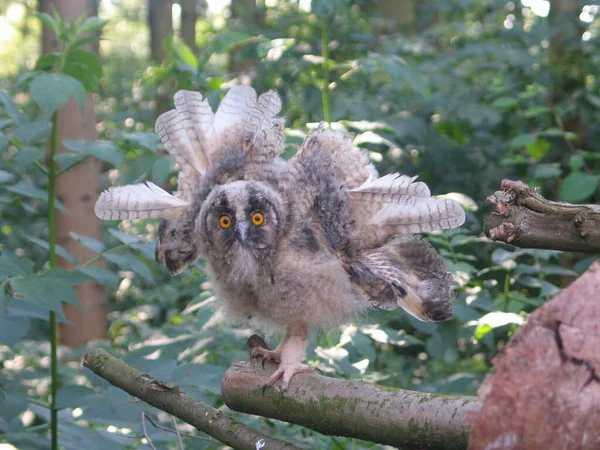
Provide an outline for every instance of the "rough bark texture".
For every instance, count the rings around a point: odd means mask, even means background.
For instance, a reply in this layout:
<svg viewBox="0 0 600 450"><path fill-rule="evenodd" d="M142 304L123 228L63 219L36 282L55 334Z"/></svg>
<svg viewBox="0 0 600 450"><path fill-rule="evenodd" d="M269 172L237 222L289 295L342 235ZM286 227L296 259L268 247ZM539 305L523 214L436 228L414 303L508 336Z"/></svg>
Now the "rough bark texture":
<svg viewBox="0 0 600 450"><path fill-rule="evenodd" d="M596 262L591 268L570 286L530 316L528 323L517 332L504 350L493 361L495 372L487 376L480 391L478 414L474 412L470 418L472 426L469 449L494 449L499 450L542 449L597 450L600 446L600 358L600 262Z"/></svg>
<svg viewBox="0 0 600 450"><path fill-rule="evenodd" d="M487 214L484 219L484 231L490 239L506 242L519 247L548 249L589 253L600 253L600 205L575 205L564 202L554 202L545 199L536 191L519 181L503 180L502 185L503 192L498 192L489 197L489 200L496 204L496 213Z"/></svg>
<svg viewBox="0 0 600 450"><path fill-rule="evenodd" d="M96 158L89 158L57 178L56 189L57 197L67 209L66 214L57 210L57 243L66 248L67 252L82 263L96 256L95 252L84 247L70 237L71 231L102 241L102 223L94 214L94 206L99 194L101 165ZM103 287L94 282L88 282L75 287L82 307L64 304L64 312L71 324L60 324L59 337L61 344L73 347L78 347L94 339L107 338L107 296ZM77 103L73 98L58 111L58 152L68 151L61 142L66 139L97 140L93 95L87 94L86 112L82 114ZM83 14L97 15L97 3L93 0L45 0L40 2L41 11L51 13L53 6L62 17L74 20ZM58 44L54 34L44 29L42 40L42 52L49 53L58 51ZM69 269L73 267L72 263L59 258L59 266ZM89 51L99 51L97 42L85 49ZM99 261L96 265L104 264Z"/></svg>
<svg viewBox="0 0 600 450"><path fill-rule="evenodd" d="M239 422L220 411L180 391L178 386L172 387L167 386L162 382L142 373L101 349L95 349L85 353L82 364L115 386L151 405L173 415L223 443L236 449L247 450L265 449L280 450L290 450L299 449L295 445L276 439L255 430Z"/></svg>
<svg viewBox="0 0 600 450"><path fill-rule="evenodd" d="M403 448L434 449L465 449L468 437L467 412L474 409L475 401L474 397L457 397L416 392L383 387L364 382L336 379L316 374L298 374L293 377L288 390L283 395L274 387L263 392L263 385L276 366L268 364L266 369L262 369L261 365L244 362L235 364L227 370L222 381L221 392L226 405L234 410L299 424L324 434L352 437Z"/></svg>

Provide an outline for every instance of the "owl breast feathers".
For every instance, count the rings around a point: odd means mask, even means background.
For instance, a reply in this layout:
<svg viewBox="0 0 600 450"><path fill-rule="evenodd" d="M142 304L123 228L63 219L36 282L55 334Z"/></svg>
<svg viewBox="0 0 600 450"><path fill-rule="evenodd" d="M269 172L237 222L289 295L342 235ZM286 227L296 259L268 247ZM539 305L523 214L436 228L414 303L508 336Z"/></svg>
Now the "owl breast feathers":
<svg viewBox="0 0 600 450"><path fill-rule="evenodd" d="M200 93L180 90L175 97L175 109L160 116L156 123L156 130L165 147L181 168L177 191L173 196L150 182L110 189L101 195L96 205L96 214L103 219L162 218L155 258L176 275L199 257L203 258L226 317L267 329L284 329L285 337L272 357L282 363L284 381L306 367L298 364L308 330L333 327L352 318L369 305L385 309L401 308L423 321L439 321L451 318L452 279L443 260L418 233L461 226L465 219L464 209L452 199L432 197L428 186L412 177L394 173L380 178L366 155L343 135L320 126L309 133L293 158L286 160L280 157L284 149L284 120L276 117L281 108L280 96L271 91L258 97L251 87L234 87L226 94L215 114Z"/></svg>

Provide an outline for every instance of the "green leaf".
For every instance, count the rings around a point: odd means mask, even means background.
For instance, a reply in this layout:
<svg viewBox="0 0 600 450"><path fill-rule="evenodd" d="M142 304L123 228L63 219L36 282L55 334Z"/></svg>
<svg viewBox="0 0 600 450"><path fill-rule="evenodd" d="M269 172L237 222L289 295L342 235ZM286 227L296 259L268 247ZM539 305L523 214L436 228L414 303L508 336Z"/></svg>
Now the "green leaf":
<svg viewBox="0 0 600 450"><path fill-rule="evenodd" d="M35 13L36 17L42 22L43 26L53 31L57 37L59 34L59 28L57 23L53 17L46 13Z"/></svg>
<svg viewBox="0 0 600 450"><path fill-rule="evenodd" d="M42 73L33 79L30 85L30 93L32 97L48 117L49 117L66 103L74 95L82 112L85 110L86 99L84 86L76 79L70 76L59 73Z"/></svg>
<svg viewBox="0 0 600 450"><path fill-rule="evenodd" d="M48 138L51 134L52 130L52 125L50 121L46 120L37 121L24 123L14 129L12 133L14 138L24 144L30 143Z"/></svg>
<svg viewBox="0 0 600 450"><path fill-rule="evenodd" d="M523 115L527 118L531 118L540 116L548 114L551 112L550 108L549 108L545 106L536 106L538 107L534 107L524 110Z"/></svg>
<svg viewBox="0 0 600 450"><path fill-rule="evenodd" d="M591 105L598 109L600 109L600 97L587 93L586 98L590 104Z"/></svg>
<svg viewBox="0 0 600 450"><path fill-rule="evenodd" d="M99 17L94 16L86 19L83 23L79 29L79 33L83 33L95 31L102 29L108 21L108 19L99 18Z"/></svg>
<svg viewBox="0 0 600 450"><path fill-rule="evenodd" d="M521 325L525 322L524 318L518 314L495 311L497 312L492 312L485 315L478 320L467 323L468 326L476 325L475 333L475 338L479 340L483 338L488 332L496 328L510 324Z"/></svg>
<svg viewBox="0 0 600 450"><path fill-rule="evenodd" d="M140 242L139 238L130 234L125 233L117 229L111 228L108 231L123 243L127 245Z"/></svg>
<svg viewBox="0 0 600 450"><path fill-rule="evenodd" d="M583 167L585 162L584 159L583 155L575 154L577 155L573 155L569 158L569 162L568 164L572 171L577 171Z"/></svg>
<svg viewBox="0 0 600 450"><path fill-rule="evenodd" d="M99 402L105 401L106 397L106 394L99 393L86 386L74 385L70 385L61 388L57 393L56 403L56 407L60 409L71 407L87 407Z"/></svg>
<svg viewBox="0 0 600 450"><path fill-rule="evenodd" d="M9 191L29 198L30 198L42 201L46 203L48 199L48 195L46 191L38 188L24 181L21 181L13 185L4 187ZM66 209L58 199L55 199L55 206L62 211L66 211Z"/></svg>
<svg viewBox="0 0 600 450"><path fill-rule="evenodd" d="M25 277L16 277L11 279L10 284L11 288L25 300L37 305L48 310L62 314L62 301L74 305L80 305L74 288L54 278L46 278L42 276L33 275Z"/></svg>
<svg viewBox="0 0 600 450"><path fill-rule="evenodd" d="M559 188L559 194L561 199L568 202L575 203L585 200L591 196L597 190L597 180L595 176L582 172L575 171L571 173L565 178L562 181Z"/></svg>
<svg viewBox="0 0 600 450"><path fill-rule="evenodd" d="M46 279L54 278L61 282L70 286L76 286L84 283L90 281L90 277L86 274L82 272L75 270L68 270L60 268L52 268L42 274Z"/></svg>
<svg viewBox="0 0 600 450"><path fill-rule="evenodd" d="M117 289L120 281L119 277L113 272L109 270L97 267L91 267L81 267L77 269L79 271L83 273L93 279L99 284L103 285L112 290Z"/></svg>
<svg viewBox="0 0 600 450"><path fill-rule="evenodd" d="M8 251L5 251L0 254L0 281L13 276L20 275L29 275L33 273L34 263L30 260L26 258L18 258L15 254Z"/></svg>
<svg viewBox="0 0 600 450"><path fill-rule="evenodd" d="M155 184L160 185L166 182L171 171L171 167L172 159L169 155L162 155L157 158L153 165L152 170L152 179Z"/></svg>
<svg viewBox="0 0 600 450"><path fill-rule="evenodd" d="M505 97L500 97L495 100L492 104L492 106L498 109L503 110L507 110L511 109L518 104L518 99L514 97L504 96Z"/></svg>
<svg viewBox="0 0 600 450"><path fill-rule="evenodd" d="M104 244L93 238L86 236L81 235L74 232L69 232L70 236L75 240L85 247L89 249L99 253L103 252L105 248Z"/></svg>
<svg viewBox="0 0 600 450"><path fill-rule="evenodd" d="M68 253L65 248L57 244L55 247L56 254L62 258L75 264L78 263L77 259L70 255ZM29 236L25 236L25 240L26 239L38 245L47 250L49 250L49 245L48 241L33 237Z"/></svg>
<svg viewBox="0 0 600 450"><path fill-rule="evenodd" d="M140 261L136 256L129 254L118 255L116 254L104 254L103 256L106 260L111 262L119 266L122 270L131 271L135 272L144 278L148 281L152 283L154 282L154 278L150 270L147 265Z"/></svg>
<svg viewBox="0 0 600 450"><path fill-rule="evenodd" d="M0 184L2 184L7 183L12 181L14 177L14 175L6 171L2 170L0 170Z"/></svg>
<svg viewBox="0 0 600 450"><path fill-rule="evenodd" d="M120 136L123 140L129 141L154 152L156 151L160 143L158 136L152 132L130 132L126 133L121 133Z"/></svg>
<svg viewBox="0 0 600 450"><path fill-rule="evenodd" d="M114 167L119 168L125 159L125 156L118 146L108 141L95 141L73 140L64 140L63 144L70 150L81 155L92 156L112 164Z"/></svg>
<svg viewBox="0 0 600 450"><path fill-rule="evenodd" d="M80 81L88 92L97 92L99 88L99 81L102 75L102 63L100 57L96 54L77 48L72 48L67 53L63 72Z"/></svg>
<svg viewBox="0 0 600 450"><path fill-rule="evenodd" d="M0 343L11 347L18 343L26 334L30 327L30 322L29 318L7 313L0 312ZM1 406L0 409L5 409L5 404L0 401Z"/></svg>
<svg viewBox="0 0 600 450"><path fill-rule="evenodd" d="M62 153L56 153L53 160L57 163L61 170L65 171L87 159L87 155L76 154L68 152Z"/></svg>
<svg viewBox="0 0 600 450"><path fill-rule="evenodd" d="M42 156L42 150L37 147L26 147L20 149L17 153L15 157L15 163L22 168L27 169L32 164L36 161L40 160Z"/></svg>
<svg viewBox="0 0 600 450"><path fill-rule="evenodd" d="M553 163L551 164L544 164L535 166L534 171L534 178L555 178L560 176L562 172L561 168L559 163Z"/></svg>
<svg viewBox="0 0 600 450"><path fill-rule="evenodd" d="M543 139L539 139L534 142L526 146L526 150L529 155L535 159L538 160L542 159L547 153L551 146L549 142Z"/></svg>
<svg viewBox="0 0 600 450"><path fill-rule="evenodd" d="M318 18L322 19L326 19L334 17L336 15L343 14L350 8L350 3L346 0L311 0L311 10Z"/></svg>
<svg viewBox="0 0 600 450"><path fill-rule="evenodd" d="M537 135L528 133L526 134L521 134L513 138L510 145L510 149L522 148L535 143L537 139Z"/></svg>
<svg viewBox="0 0 600 450"><path fill-rule="evenodd" d="M4 133L0 132L0 150L4 150L8 145L10 141L9 140L9 139Z"/></svg>
<svg viewBox="0 0 600 450"><path fill-rule="evenodd" d="M43 54L39 56L36 62L33 71L43 71L48 72L57 67L60 62L60 54Z"/></svg>
<svg viewBox="0 0 600 450"><path fill-rule="evenodd" d="M8 116L12 118L15 122L20 123L28 118L20 112L15 104L9 95L4 92L0 90L0 104Z"/></svg>

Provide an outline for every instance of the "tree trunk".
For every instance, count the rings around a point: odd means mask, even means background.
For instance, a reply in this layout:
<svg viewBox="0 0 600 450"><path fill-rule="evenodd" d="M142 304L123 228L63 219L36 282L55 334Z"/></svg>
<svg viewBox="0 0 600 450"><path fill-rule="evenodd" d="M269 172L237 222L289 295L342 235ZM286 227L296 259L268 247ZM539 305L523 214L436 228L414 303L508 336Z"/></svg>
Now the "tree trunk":
<svg viewBox="0 0 600 450"><path fill-rule="evenodd" d="M151 59L153 63L159 65L164 61L166 54L164 47L164 40L173 35L173 21L172 10L173 0L148 0L148 21L150 33ZM162 86L157 86L157 93L155 115L156 117L170 109L170 98L166 95L168 94Z"/></svg>
<svg viewBox="0 0 600 450"><path fill-rule="evenodd" d="M197 0L180 0L181 8L181 37L183 41L192 51L195 55L197 53L197 49L195 39L195 27L198 16L197 7Z"/></svg>
<svg viewBox="0 0 600 450"><path fill-rule="evenodd" d="M83 263L95 256L95 252L82 246L69 236L73 232L102 241L102 228L101 223L94 214L94 205L98 197L100 182L100 163L96 158L90 158L58 177L56 185L57 198L64 204L68 212L57 211L57 243L65 248L67 252ZM65 304L64 313L71 324L61 324L59 331L59 342L70 347L78 347L94 339L107 338L107 298L104 288L92 281L80 285L76 288L81 307ZM87 94L86 110L83 116L78 105L73 98L58 111L58 153L67 151L62 142L66 139L78 139L94 141L97 137L93 95ZM54 7L62 17L73 20L85 13L89 16L97 15L97 2L93 0L40 0L40 10L51 14ZM56 36L45 28L42 37L42 52L47 53L56 52L58 48ZM59 266L72 270L73 264L59 257ZM88 51L98 51L98 42L87 46Z"/></svg>

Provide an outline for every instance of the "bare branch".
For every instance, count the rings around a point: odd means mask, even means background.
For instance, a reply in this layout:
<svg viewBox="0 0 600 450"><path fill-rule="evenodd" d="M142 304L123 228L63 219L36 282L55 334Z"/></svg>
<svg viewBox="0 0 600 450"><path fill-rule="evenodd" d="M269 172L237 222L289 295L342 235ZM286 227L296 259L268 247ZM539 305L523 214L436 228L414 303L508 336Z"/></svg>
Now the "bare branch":
<svg viewBox="0 0 600 450"><path fill-rule="evenodd" d="M502 190L490 195L489 200L496 205L496 213L487 214L484 219L484 231L490 239L509 243L518 247L547 249L589 253L600 253L600 205L574 205L569 203L549 201L542 197L538 192L519 181L502 180Z"/></svg>
<svg viewBox="0 0 600 450"><path fill-rule="evenodd" d="M383 387L364 382L336 379L316 374L298 374L293 377L288 390L282 395L275 387L262 391L265 381L275 368L275 364L267 363L265 370L262 365L245 362L235 364L229 368L223 379L221 389L223 398L227 406L234 410L299 424L324 434L352 437L403 448L458 449L466 448L468 436L467 412L475 409L475 397L458 397L416 392Z"/></svg>
<svg viewBox="0 0 600 450"><path fill-rule="evenodd" d="M258 442L265 442L265 448L277 450L294 450L300 447L271 437L246 426L220 411L180 391L178 386L170 387L159 381L142 373L101 349L92 349L85 354L82 363L86 367L115 386L151 405L177 417L223 443L237 449L248 450L255 450Z"/></svg>

